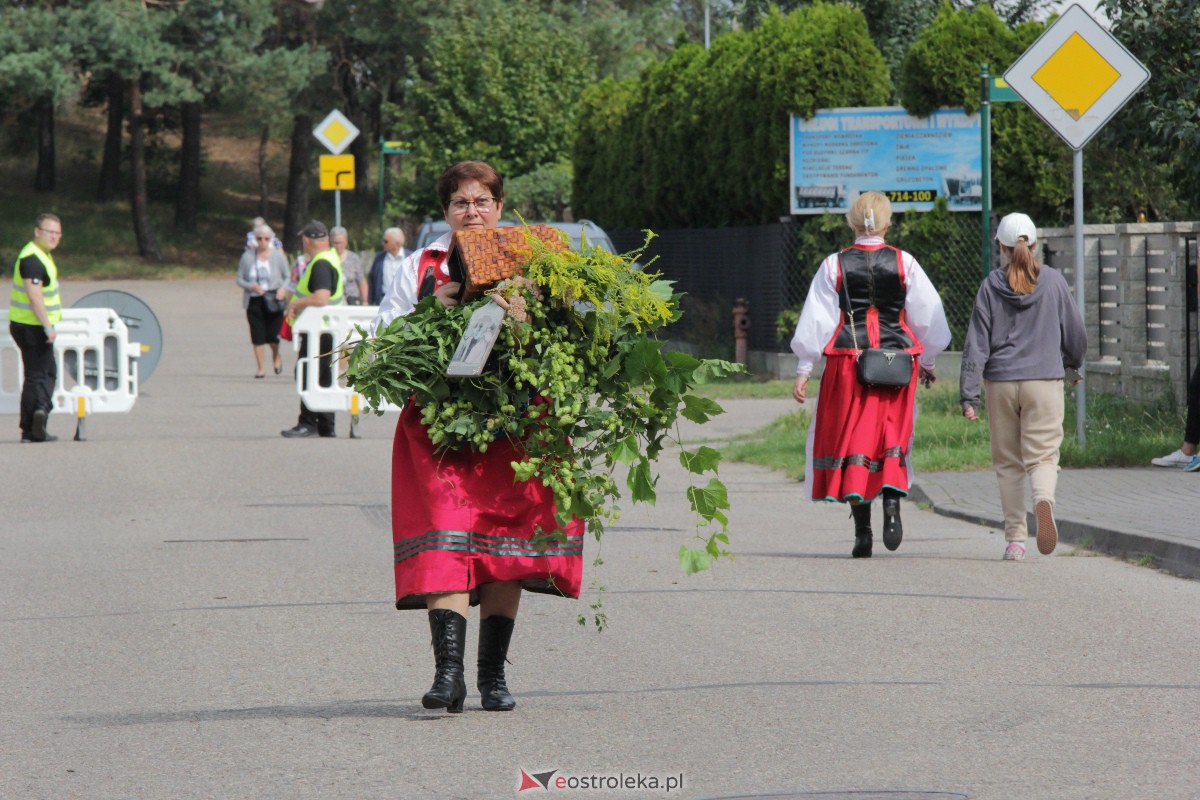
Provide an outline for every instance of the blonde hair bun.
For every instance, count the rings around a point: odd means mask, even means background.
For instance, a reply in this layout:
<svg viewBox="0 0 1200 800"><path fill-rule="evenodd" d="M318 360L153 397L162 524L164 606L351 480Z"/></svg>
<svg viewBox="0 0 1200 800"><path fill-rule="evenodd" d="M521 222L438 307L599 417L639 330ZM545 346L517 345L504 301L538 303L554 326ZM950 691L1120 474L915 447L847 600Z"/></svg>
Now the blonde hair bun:
<svg viewBox="0 0 1200 800"><path fill-rule="evenodd" d="M847 222L857 234L877 234L887 229L890 224L892 214L891 203L885 195L877 191L869 191L861 194L855 199L846 215Z"/></svg>

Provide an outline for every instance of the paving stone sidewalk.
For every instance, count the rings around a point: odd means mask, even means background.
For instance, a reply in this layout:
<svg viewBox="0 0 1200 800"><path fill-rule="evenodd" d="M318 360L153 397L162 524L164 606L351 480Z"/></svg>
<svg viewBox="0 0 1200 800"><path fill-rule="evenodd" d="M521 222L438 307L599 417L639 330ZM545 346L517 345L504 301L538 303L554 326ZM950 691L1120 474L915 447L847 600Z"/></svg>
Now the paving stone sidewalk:
<svg viewBox="0 0 1200 800"><path fill-rule="evenodd" d="M1195 515L1200 503L1200 474L1174 469L1150 467L1117 469L1062 469L1058 483L1056 516L1061 541L1130 560L1152 559L1155 565L1172 573L1193 578L1200 578L1200 530ZM991 472L943 473L919 474L912 492L913 501L930 506L937 514L967 520L999 529L1004 526L995 476ZM1037 530L1030 516L1030 533Z"/></svg>

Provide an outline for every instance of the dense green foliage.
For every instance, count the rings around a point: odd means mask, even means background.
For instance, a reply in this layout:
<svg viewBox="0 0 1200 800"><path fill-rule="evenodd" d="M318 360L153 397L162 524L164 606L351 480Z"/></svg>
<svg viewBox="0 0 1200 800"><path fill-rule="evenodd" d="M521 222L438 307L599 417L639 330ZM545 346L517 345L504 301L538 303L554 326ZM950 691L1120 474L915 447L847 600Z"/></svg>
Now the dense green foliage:
<svg viewBox="0 0 1200 800"><path fill-rule="evenodd" d="M1168 78L1152 84L1161 89L1146 98L1134 98L1084 150L1085 214L1086 222L1134 222L1141 211L1152 219L1187 214L1170 187L1180 131L1162 123L1162 115L1148 111L1155 95L1164 98L1165 105L1191 114L1195 109L1177 96L1182 89ZM918 35L901 68L900 103L911 113L920 115L942 106L966 108L970 113L979 108L979 64L988 64L991 76L999 76L1046 30L1043 23L1025 22L1010 28L986 5L955 10L944 0L936 19ZM992 206L999 213L1022 210L1044 225L1068 224L1074 220L1072 149L1021 102L992 105ZM1186 52L1196 53L1195 43L1182 41L1159 49L1151 44L1156 38L1137 34L1176 25L1163 7L1156 23L1148 22L1143 3L1129 2L1124 23L1114 24L1114 34L1134 50L1153 56L1162 53L1183 66L1190 64ZM1129 20L1142 19L1141 26ZM1180 174L1188 168L1180 163ZM1127 158L1132 151L1140 157Z"/></svg>
<svg viewBox="0 0 1200 800"><path fill-rule="evenodd" d="M787 114L811 115L818 108L891 104L893 94L887 82L888 65L895 67L899 104L921 116L941 107L980 108L980 63L988 63L991 75L1000 75L1045 30L1045 23L1028 21L1047 4L1041 2L921 4L884 0L833 6L820 2L792 2L781 5L791 13L757 13L751 3L742 7L754 28L716 38L710 51L686 44L635 80L599 82L582 96L574 150L574 210L611 227L704 227L771 222L786 213ZM1085 200L1088 222L1134 221L1141 212L1153 220L1187 213L1172 189L1172 178L1185 193L1200 187L1200 179L1187 184L1197 158L1171 166L1180 155L1200 147L1200 126L1187 121L1196 106L1196 92L1171 77L1140 111L1124 110L1085 150ZM992 199L997 213L1021 209L1043 225L1069 224L1073 216L1072 151L1056 134L1021 103L992 106ZM1118 36L1159 29L1180 0L1165 0L1138 14L1139 3L1128 3ZM1136 46L1172 64L1171 76L1185 76L1198 51L1190 41L1160 48L1148 34ZM1145 109L1166 109L1159 119ZM824 224L807 219L805 228Z"/></svg>
<svg viewBox="0 0 1200 800"><path fill-rule="evenodd" d="M787 212L787 126L790 113L811 116L818 108L886 105L893 94L886 63L870 38L862 13L848 6L818 3L786 15L771 13L754 29L721 36L708 52L695 45L684 45L630 83L603 82L586 92L581 103L574 159L576 165L574 199L576 212L612 227L701 227L774 221Z"/></svg>
<svg viewBox="0 0 1200 800"><path fill-rule="evenodd" d="M1149 218L1179 218L1170 193L1163 191L1164 180L1179 193L1182 203L1193 212L1200 207L1200 94L1200 36L1200 5L1192 0L1103 0L1099 7L1110 17L1112 33L1151 71L1151 79L1128 106L1101 133L1111 153L1134 154L1135 158L1113 158L1104 165L1121 176L1124 190L1133 194L1134 203L1147 212Z"/></svg>
<svg viewBox="0 0 1200 800"><path fill-rule="evenodd" d="M413 151L408 159L417 177L405 186L407 210L438 212L434 180L448 165L465 158L487 161L505 175L521 175L559 161L568 150L573 131L575 102L586 84L595 79L595 66L583 38L560 17L541 11L535 2L515 4L501 0L457 0L450 5L450 13L432 23L426 62L418 69L409 69L414 82L407 89L405 107L392 119L395 127L404 131Z"/></svg>
<svg viewBox="0 0 1200 800"><path fill-rule="evenodd" d="M1017 43L1017 37L986 4L970 10L953 10L948 3L943 3L935 20L921 32L905 57L900 71L899 90L901 104L913 115L925 116L941 107L962 107L970 114L977 110L980 102L979 79L979 63L990 63L994 74L999 74L1020 55L1022 49Z"/></svg>
<svg viewBox="0 0 1200 800"><path fill-rule="evenodd" d="M1014 30L1004 23L988 5L955 11L944 1L935 20L922 31L905 57L901 70L900 102L910 113L923 116L940 107L962 107L972 114L980 108L980 63L988 64L990 75L1001 75L1039 35L1045 27L1038 23L1024 23ZM1030 110L1018 102L992 106L992 206L1001 213L1019 209L1045 225L1060 223L1070 211L1072 199L1071 149Z"/></svg>
<svg viewBox="0 0 1200 800"><path fill-rule="evenodd" d="M0 96L6 108L31 106L42 97L49 95L57 102L64 100L78 85L78 79L71 68L73 61L71 40L60 33L61 11L43 6L12 7L4 14L0 28Z"/></svg>

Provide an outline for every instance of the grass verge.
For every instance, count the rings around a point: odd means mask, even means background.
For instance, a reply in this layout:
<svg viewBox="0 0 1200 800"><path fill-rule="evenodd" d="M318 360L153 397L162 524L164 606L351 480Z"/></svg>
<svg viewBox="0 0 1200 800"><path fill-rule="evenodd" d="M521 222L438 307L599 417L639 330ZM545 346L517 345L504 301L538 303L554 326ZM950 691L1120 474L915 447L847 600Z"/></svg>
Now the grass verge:
<svg viewBox="0 0 1200 800"><path fill-rule="evenodd" d="M1063 467L1147 467L1151 458L1177 448L1185 418L1172 402L1149 403L1093 393L1088 396L1086 433L1088 446L1081 448L1075 439L1076 421L1074 390L1067 391L1061 463ZM990 436L985 414L979 423L970 423L961 416L957 386L946 384L919 392L913 463L917 471L987 471L991 469ZM808 411L799 407L796 411L778 418L748 436L730 442L722 450L724 459L758 464L779 470L798 480L804 475L805 449L810 417ZM712 398L773 397L790 395L791 382L775 381L764 383L727 383L704 387L704 393ZM814 397L819 387L813 381L808 390Z"/></svg>

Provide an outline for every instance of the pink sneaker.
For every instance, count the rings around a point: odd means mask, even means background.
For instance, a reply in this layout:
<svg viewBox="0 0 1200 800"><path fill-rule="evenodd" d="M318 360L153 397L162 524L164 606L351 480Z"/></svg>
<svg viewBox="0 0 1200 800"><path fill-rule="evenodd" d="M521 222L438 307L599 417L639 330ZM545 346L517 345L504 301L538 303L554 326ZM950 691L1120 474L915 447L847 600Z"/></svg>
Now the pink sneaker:
<svg viewBox="0 0 1200 800"><path fill-rule="evenodd" d="M1026 550L1025 545L1019 542L1009 542L1003 556L1003 560L1010 561L1020 561L1025 558Z"/></svg>

